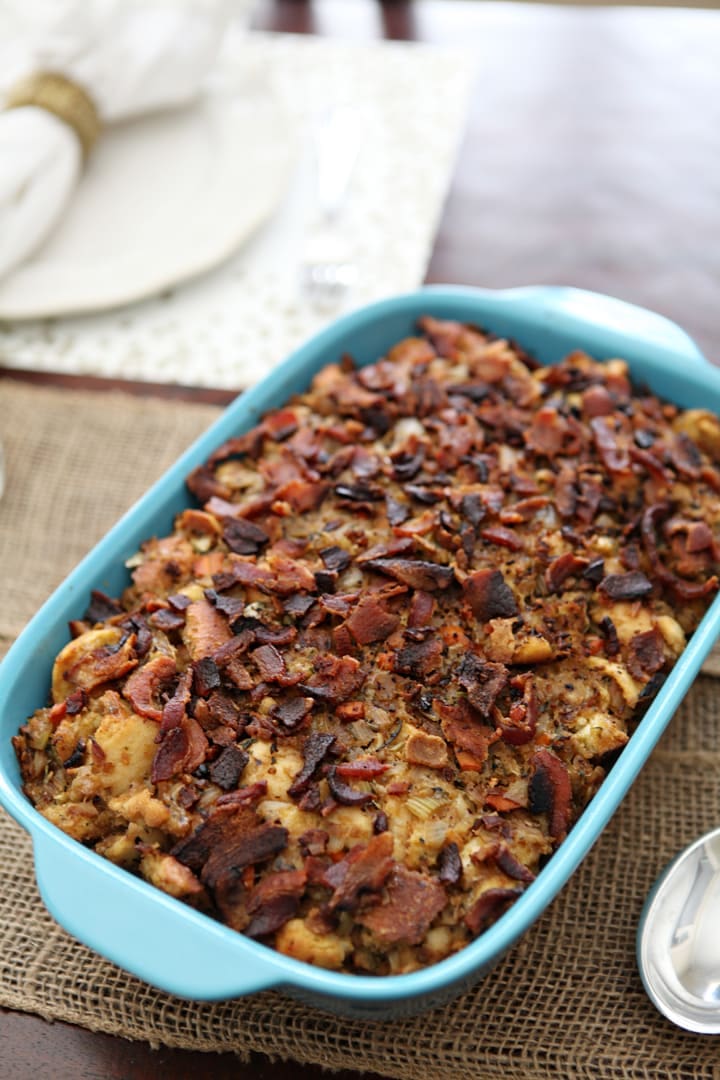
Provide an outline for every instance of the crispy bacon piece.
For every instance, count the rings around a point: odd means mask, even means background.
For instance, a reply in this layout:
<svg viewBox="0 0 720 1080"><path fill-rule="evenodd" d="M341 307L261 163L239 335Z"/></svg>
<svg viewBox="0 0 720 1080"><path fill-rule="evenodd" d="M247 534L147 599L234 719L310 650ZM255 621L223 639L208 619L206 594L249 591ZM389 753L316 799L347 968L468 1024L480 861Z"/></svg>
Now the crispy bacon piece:
<svg viewBox="0 0 720 1080"><path fill-rule="evenodd" d="M171 633L180 629L184 626L185 620L183 613L167 608L160 608L149 615L149 622L155 629L160 630L165 633Z"/></svg>
<svg viewBox="0 0 720 1080"><path fill-rule="evenodd" d="M547 506L550 502L549 497L541 495L533 495L509 505L500 511L500 520L502 524L519 524L531 520L539 510Z"/></svg>
<svg viewBox="0 0 720 1080"><path fill-rule="evenodd" d="M399 617L388 609L387 602L383 597L371 593L362 597L345 621L345 625L357 643L363 645L378 641L384 640L397 629L400 623Z"/></svg>
<svg viewBox="0 0 720 1080"><path fill-rule="evenodd" d="M397 673L416 680L421 681L438 668L443 651L443 643L440 638L429 637L422 641L412 642L399 650L395 655L393 661L393 669Z"/></svg>
<svg viewBox="0 0 720 1080"><path fill-rule="evenodd" d="M471 933L477 936L491 921L495 921L521 894L524 890L524 884L519 886L506 888L498 887L487 889L481 894L463 920Z"/></svg>
<svg viewBox="0 0 720 1080"><path fill-rule="evenodd" d="M92 624L104 622L123 612L122 606L114 599L108 596L100 590L92 590L91 595L91 602L85 614L84 618Z"/></svg>
<svg viewBox="0 0 720 1080"><path fill-rule="evenodd" d="M183 839L172 848L170 854L195 872L200 872L209 861L219 854L226 862L233 856L233 865L238 870L269 857L286 847L288 834L286 829L262 823L252 808L227 805L221 808L212 810L205 821L187 838Z"/></svg>
<svg viewBox="0 0 720 1080"><path fill-rule="evenodd" d="M695 578L707 573L716 560L716 556L720 551L720 546L716 546L712 532L708 525L702 521L686 521L674 518L666 522L663 531L669 540L674 571L682 578Z"/></svg>
<svg viewBox="0 0 720 1080"><path fill-rule="evenodd" d="M326 849L330 838L328 832L322 829L316 828L311 828L298 837L298 842L301 850L305 855L316 856L322 855Z"/></svg>
<svg viewBox="0 0 720 1080"><path fill-rule="evenodd" d="M664 641L661 632L654 627L647 631L636 634L629 643L627 665L631 675L639 681L663 668L665 660Z"/></svg>
<svg viewBox="0 0 720 1080"><path fill-rule="evenodd" d="M321 732L312 732L305 740L303 747L303 756L304 762L301 769L295 777L287 792L291 798L296 798L304 794L310 786L313 776L318 768L335 744L335 736Z"/></svg>
<svg viewBox="0 0 720 1080"><path fill-rule="evenodd" d="M77 689L66 698L64 703L66 715L71 716L78 715L86 707L88 700L86 692L81 689Z"/></svg>
<svg viewBox="0 0 720 1080"><path fill-rule="evenodd" d="M475 530L487 515L488 510L481 494L477 492L471 492L463 495L459 505L460 512Z"/></svg>
<svg viewBox="0 0 720 1080"><path fill-rule="evenodd" d="M391 455L393 466L393 477L400 483L406 483L413 480L422 467L426 454L426 448L424 443L418 442L410 449L403 449Z"/></svg>
<svg viewBox="0 0 720 1080"><path fill-rule="evenodd" d="M387 881L384 899L379 903L357 915L357 921L372 933L381 946L388 947L402 943L416 946L423 940L433 921L446 905L447 897L442 885L428 876L398 865L394 867Z"/></svg>
<svg viewBox="0 0 720 1080"><path fill-rule="evenodd" d="M604 575L604 561L601 556L590 561L582 574L583 579L595 585L599 584Z"/></svg>
<svg viewBox="0 0 720 1080"><path fill-rule="evenodd" d="M474 717L467 703L461 702L454 706L449 706L436 700L435 707L441 718L441 728L445 737L453 746L456 752L467 752L472 760L465 759L469 768L480 769L487 758L490 746L500 738L500 732L494 728L478 722Z"/></svg>
<svg viewBox="0 0 720 1080"><path fill-rule="evenodd" d="M241 712L240 706L232 697L222 691L214 691L207 700L206 705L209 719L218 726L229 727L238 732L242 729L247 721Z"/></svg>
<svg viewBox="0 0 720 1080"><path fill-rule="evenodd" d="M668 455L677 472L691 479L698 479L701 473L702 457L696 445L684 431L676 434L668 450Z"/></svg>
<svg viewBox="0 0 720 1080"><path fill-rule="evenodd" d="M543 748L534 753L531 760L532 773L529 785L529 807L534 814L547 813L550 836L557 842L561 841L567 833L570 821L572 793L570 779L566 766L553 752Z"/></svg>
<svg viewBox="0 0 720 1080"><path fill-rule="evenodd" d="M481 569L469 574L463 585L463 592L477 620L484 623L492 619L515 617L519 612L516 600L511 588L506 583L501 570Z"/></svg>
<svg viewBox="0 0 720 1080"><path fill-rule="evenodd" d="M359 598L357 593L348 593L346 594L322 594L319 600L320 606L330 613L344 617L348 615Z"/></svg>
<svg viewBox="0 0 720 1080"><path fill-rule="evenodd" d="M226 518L223 522L222 538L232 552L242 555L256 555L268 543L270 538L266 531L255 523L243 518Z"/></svg>
<svg viewBox="0 0 720 1080"><path fill-rule="evenodd" d="M525 441L528 448L536 453L551 459L562 452L568 452L569 448L566 444L573 434L573 430L567 419L558 413L558 411L550 406L545 406L536 411L525 435Z"/></svg>
<svg viewBox="0 0 720 1080"><path fill-rule="evenodd" d="M384 542L374 545L357 556L355 562L362 565L377 558L389 557L406 554L414 549L414 540L408 536L399 536Z"/></svg>
<svg viewBox="0 0 720 1080"><path fill-rule="evenodd" d="M269 438L277 442L284 441L298 430L298 422L296 413L290 409L279 409L265 416L261 425L263 431Z"/></svg>
<svg viewBox="0 0 720 1080"><path fill-rule="evenodd" d="M299 676L293 676L288 672L283 654L272 644L266 644L258 647L252 653L252 658L258 669L263 680L267 682L276 682L284 686L292 685L299 680Z"/></svg>
<svg viewBox="0 0 720 1080"><path fill-rule="evenodd" d="M515 746L524 745L534 738L536 731L538 716L538 704L534 678L531 672L515 676L510 680L510 684L513 689L522 691L522 699L513 702L507 716L500 714L499 710L494 710L494 716L505 742Z"/></svg>
<svg viewBox="0 0 720 1080"><path fill-rule="evenodd" d="M363 564L366 568L388 576L414 589L431 592L448 588L452 583L454 576L452 568L428 561L399 558L381 558L366 559Z"/></svg>
<svg viewBox="0 0 720 1080"><path fill-rule="evenodd" d="M457 671L458 682L466 689L470 705L487 718L491 711L499 694L504 690L508 683L509 673L504 664L485 661L473 653L467 653L463 658Z"/></svg>
<svg viewBox="0 0 720 1080"><path fill-rule="evenodd" d="M372 484L367 482L354 484L340 483L334 486L334 490L335 494L342 499L352 502L366 503L367 502L377 502L383 500L385 496L383 489L378 485Z"/></svg>
<svg viewBox="0 0 720 1080"><path fill-rule="evenodd" d="M315 587L315 579L313 574L306 564L276 552L268 552L267 563L272 579L268 586L269 591L284 595L300 591L313 591Z"/></svg>
<svg viewBox="0 0 720 1080"><path fill-rule="evenodd" d="M380 893L393 867L393 838L389 832L383 832L375 836L365 845L357 845L350 850L347 856L327 869L323 878L325 885L334 891L327 904L329 911L355 910L364 895Z"/></svg>
<svg viewBox="0 0 720 1080"><path fill-rule="evenodd" d="M571 520L575 514L577 503L578 493L576 484L577 478L576 470L564 463L559 470L556 477L554 499L556 508L559 515L565 521Z"/></svg>
<svg viewBox="0 0 720 1080"><path fill-rule="evenodd" d="M327 481L317 480L313 481L296 478L289 481L275 491L275 500L287 502L296 513L304 513L316 509L322 502L330 489L330 485Z"/></svg>
<svg viewBox="0 0 720 1080"><path fill-rule="evenodd" d="M101 646L83 655L68 671L66 678L80 688L89 692L106 683L120 678L132 671L138 664L136 645L137 637L133 632L116 644Z"/></svg>
<svg viewBox="0 0 720 1080"><path fill-rule="evenodd" d="M398 526L406 522L410 515L411 511L408 505L396 499L388 493L385 497L386 507L386 513L388 521L391 526Z"/></svg>
<svg viewBox="0 0 720 1080"><path fill-rule="evenodd" d="M318 657L316 661L316 672L306 683L300 684L300 688L312 697L330 704L336 704L346 700L355 694L365 680L366 674L362 669L358 660L349 656L337 657L329 655Z"/></svg>
<svg viewBox="0 0 720 1080"><path fill-rule="evenodd" d="M204 597L191 603L186 610L183 638L193 660L211 656L233 636L225 618Z"/></svg>
<svg viewBox="0 0 720 1080"><path fill-rule="evenodd" d="M329 767L327 774L327 780L329 789L332 796L338 803L350 806L361 806L373 801L374 797L372 793L364 791L359 791L351 787L338 777L337 772L337 767L333 765Z"/></svg>
<svg viewBox="0 0 720 1080"><path fill-rule="evenodd" d="M207 503L213 496L225 500L229 500L232 493L230 489L218 480L212 468L207 465L200 465L191 472L186 479L186 486L201 504Z"/></svg>
<svg viewBox="0 0 720 1080"><path fill-rule="evenodd" d="M231 628L234 628L234 625L244 611L245 603L241 598L225 595L213 589L206 589L204 592L205 598L220 612L226 617Z"/></svg>
<svg viewBox="0 0 720 1080"><path fill-rule="evenodd" d="M384 773L389 769L389 765L380 761L375 758L357 758L350 761L343 762L334 767L336 775L343 778L366 779L371 779Z"/></svg>
<svg viewBox="0 0 720 1080"><path fill-rule="evenodd" d="M250 806L228 804L216 807L192 836L176 845L170 854L197 873L212 895L224 922L239 931L247 926L246 895L244 872L246 867L267 861L286 847L288 836L286 828L261 822Z"/></svg>
<svg viewBox="0 0 720 1080"><path fill-rule="evenodd" d="M308 875L304 869L276 871L265 876L252 891L247 902L247 913L253 917L243 933L252 938L261 938L275 932L296 913L305 890Z"/></svg>
<svg viewBox="0 0 720 1080"><path fill-rule="evenodd" d="M598 587L600 591L613 600L633 600L642 598L652 592L653 585L641 571L629 571L624 573L610 574L603 578Z"/></svg>
<svg viewBox="0 0 720 1080"><path fill-rule="evenodd" d="M614 474L626 474L630 471L631 465L628 448L622 445L611 421L605 416L597 416L590 419L590 424L596 448L601 460L608 471Z"/></svg>
<svg viewBox="0 0 720 1080"><path fill-rule="evenodd" d="M507 876L519 881L529 884L535 879L535 875L522 863L514 856L507 846L503 845L494 857L495 863Z"/></svg>
<svg viewBox="0 0 720 1080"><path fill-rule="evenodd" d="M553 560L548 566L545 572L545 581L549 592L559 592L562 586L568 578L581 576L589 565L589 559L577 556L572 552L566 552Z"/></svg>
<svg viewBox="0 0 720 1080"><path fill-rule="evenodd" d="M221 585L228 587L235 583L245 586L256 587L267 593L275 593L282 596L304 591L316 591L316 583L314 575L306 564L276 552L270 552L262 563L233 556L230 572L230 580L226 586L225 577L215 585L218 590Z"/></svg>
<svg viewBox="0 0 720 1080"><path fill-rule="evenodd" d="M665 533L670 537L674 537L679 534L684 534L686 551L690 554L695 554L711 549L713 542L713 533L705 521L693 521L676 518L671 518L664 526Z"/></svg>
<svg viewBox="0 0 720 1080"><path fill-rule="evenodd" d="M672 481L672 474L663 466L661 461L652 453L636 446L630 446L629 453L632 462L643 467L653 479L664 486Z"/></svg>
<svg viewBox="0 0 720 1080"><path fill-rule="evenodd" d="M641 522L641 533L646 552L656 575L663 583L671 588L681 599L692 600L709 594L718 588L718 579L715 574L704 582L690 582L680 578L666 567L661 558L657 549L656 529L660 522L669 516L671 509L668 503L656 503L644 510Z"/></svg>
<svg viewBox="0 0 720 1080"><path fill-rule="evenodd" d="M192 682L192 670L188 669L179 679L172 697L168 699L163 708L160 732L164 733L180 725L183 718L186 714L186 707L190 699Z"/></svg>
<svg viewBox="0 0 720 1080"><path fill-rule="evenodd" d="M585 390L582 395L582 407L584 415L590 418L601 416L609 416L615 411L615 404L611 395L605 387L600 385L593 385Z"/></svg>
<svg viewBox="0 0 720 1080"><path fill-rule="evenodd" d="M289 596L283 603L283 610L288 614L295 616L300 617L306 614L315 602L315 598L298 593Z"/></svg>
<svg viewBox="0 0 720 1080"><path fill-rule="evenodd" d="M215 465L235 457L241 458L247 456L255 458L259 455L262 445L264 433L262 425L257 425L241 435L230 438L214 451L208 459L208 463L211 467Z"/></svg>
<svg viewBox="0 0 720 1080"><path fill-rule="evenodd" d="M456 321L437 319L431 316L423 316L418 322L419 327L426 336L439 356L450 359L454 358L460 343L467 332L465 325Z"/></svg>
<svg viewBox="0 0 720 1080"><path fill-rule="evenodd" d="M496 526L489 526L480 530L480 536L489 543L504 547L515 552L523 549L523 541L512 530L501 525Z"/></svg>
<svg viewBox="0 0 720 1080"><path fill-rule="evenodd" d="M430 623L435 607L435 599L430 593L426 593L421 590L417 590L413 592L409 607L407 624L408 628L415 629L426 626Z"/></svg>
<svg viewBox="0 0 720 1080"><path fill-rule="evenodd" d="M134 649L136 656L140 659L147 655L153 643L153 635L143 615L139 613L135 613L116 623L130 634L135 634L136 638Z"/></svg>
<svg viewBox="0 0 720 1080"><path fill-rule="evenodd" d="M457 843L451 842L441 849L437 860L438 872L438 879L445 884L450 885L456 885L460 883L462 876L462 864Z"/></svg>
<svg viewBox="0 0 720 1080"><path fill-rule="evenodd" d="M340 573L347 569L350 564L351 560L349 553L343 548L337 545L334 545L320 550L319 554L322 561L327 570Z"/></svg>
<svg viewBox="0 0 720 1080"><path fill-rule="evenodd" d="M192 663L193 678L192 687L195 694L199 697L208 697L215 690L219 689L221 684L220 672L214 659L210 655Z"/></svg>
<svg viewBox="0 0 720 1080"><path fill-rule="evenodd" d="M249 755L245 750L235 745L231 745L223 749L219 756L209 766L210 780L224 791L230 791L237 788L240 778L249 760Z"/></svg>
<svg viewBox="0 0 720 1080"><path fill-rule="evenodd" d="M160 702L160 694L170 686L177 673L175 661L168 656L157 655L131 673L122 689L122 694L130 703L135 712L150 719L161 721L163 714Z"/></svg>
<svg viewBox="0 0 720 1080"><path fill-rule="evenodd" d="M271 715L287 732L294 733L304 725L306 718L312 710L314 703L312 698L300 697L283 701L273 708Z"/></svg>
<svg viewBox="0 0 720 1080"><path fill-rule="evenodd" d="M259 801L267 795L267 781L262 780L219 796L215 804L216 807L236 807L250 805Z"/></svg>
<svg viewBox="0 0 720 1080"><path fill-rule="evenodd" d="M605 640L604 650L607 656L614 657L622 650L616 628L610 616L605 615L598 624Z"/></svg>
<svg viewBox="0 0 720 1080"><path fill-rule="evenodd" d="M199 723L193 718L185 714L178 725L161 734L162 739L153 759L151 777L153 783L169 780L182 772L193 772L204 762L208 747L208 741Z"/></svg>
<svg viewBox="0 0 720 1080"><path fill-rule="evenodd" d="M240 657L247 649L248 641L239 636L230 640L215 653L213 658L224 679L235 685L238 689L249 690L253 688L256 681L242 662Z"/></svg>

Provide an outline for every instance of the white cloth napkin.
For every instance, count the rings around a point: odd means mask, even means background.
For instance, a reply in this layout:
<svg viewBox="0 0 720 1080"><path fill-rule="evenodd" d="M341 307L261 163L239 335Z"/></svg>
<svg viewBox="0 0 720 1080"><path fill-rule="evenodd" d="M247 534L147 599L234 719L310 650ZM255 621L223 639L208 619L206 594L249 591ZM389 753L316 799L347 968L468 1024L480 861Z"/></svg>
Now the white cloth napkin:
<svg viewBox="0 0 720 1080"><path fill-rule="evenodd" d="M44 71L60 74L80 85L91 98L103 124L190 102L197 94L218 53L229 18L234 12L233 0L5 0L0 7L0 108L14 84L25 76ZM0 112L0 275L5 274L36 251L57 223L73 193L82 170L82 151L73 128L45 110L30 105Z"/></svg>

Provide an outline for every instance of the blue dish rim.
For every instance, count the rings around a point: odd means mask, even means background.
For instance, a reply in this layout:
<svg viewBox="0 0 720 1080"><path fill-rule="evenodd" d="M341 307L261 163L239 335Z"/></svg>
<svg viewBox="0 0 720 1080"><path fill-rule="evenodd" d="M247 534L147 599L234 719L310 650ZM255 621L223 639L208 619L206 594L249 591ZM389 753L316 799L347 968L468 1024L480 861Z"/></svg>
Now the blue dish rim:
<svg viewBox="0 0 720 1080"><path fill-rule="evenodd" d="M97 951L133 973L171 993L200 1000L224 999L271 987L291 989L311 995L319 1004L356 1006L363 1015L379 1015L394 1004L428 1003L473 983L507 951L547 907L594 844L619 805L695 677L720 630L720 600L718 596L602 786L567 837L535 880L500 920L464 949L436 964L410 974L379 977L336 973L288 958L213 921L82 847L44 819L22 795L17 774L4 758L0 763L0 803L33 837L39 884L46 904L61 924ZM651 370L700 382L706 397L720 409L720 371L711 366L679 327L658 315L597 294L561 287L531 287L500 291L451 286L433 286L381 301L341 317L296 351L263 381L237 399L89 553L29 623L0 666L0 714L4 740L11 732L5 720L13 687L33 658L36 641L63 617L69 604L83 605L90 588L100 586L113 548L137 545L144 522L170 503L189 470L204 459L221 440L251 425L264 410L279 405L308 382L306 374L352 348L353 337L386 318L418 317L423 312L482 323L490 328L508 316L521 343L533 348L521 335L548 332L590 350L587 341L599 335L606 342L605 356L652 352ZM215 979L181 971L167 959L144 959L140 948L130 957L124 944L83 928L54 897L58 891L57 861L70 858L80 879L84 868L92 868L92 877L137 898L142 909L148 905L184 927L194 939L212 941L249 965L235 979L227 972Z"/></svg>

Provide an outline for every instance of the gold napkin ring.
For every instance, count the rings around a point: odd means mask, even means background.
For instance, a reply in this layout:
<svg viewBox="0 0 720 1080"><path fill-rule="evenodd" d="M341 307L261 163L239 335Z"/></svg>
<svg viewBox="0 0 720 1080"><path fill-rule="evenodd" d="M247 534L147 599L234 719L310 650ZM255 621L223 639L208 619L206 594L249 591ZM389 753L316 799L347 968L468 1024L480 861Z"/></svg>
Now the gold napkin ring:
<svg viewBox="0 0 720 1080"><path fill-rule="evenodd" d="M6 108L15 108L27 106L36 106L52 113L74 130L81 144L84 156L87 157L101 130L101 122L95 105L88 93L79 85L64 75L50 72L40 72L25 78L14 85L7 96Z"/></svg>

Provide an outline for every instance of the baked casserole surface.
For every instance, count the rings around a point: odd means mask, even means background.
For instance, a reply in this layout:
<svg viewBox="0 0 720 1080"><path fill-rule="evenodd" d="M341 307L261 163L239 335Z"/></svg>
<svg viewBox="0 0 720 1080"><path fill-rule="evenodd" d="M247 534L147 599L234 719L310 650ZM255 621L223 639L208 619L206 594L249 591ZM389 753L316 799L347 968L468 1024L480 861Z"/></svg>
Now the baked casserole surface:
<svg viewBox="0 0 720 1080"><path fill-rule="evenodd" d="M178 515L171 535L149 539L129 562L133 582L117 600L97 591L53 665L51 704L32 715L14 739L26 795L48 820L98 853L231 927L299 960L346 972L396 975L435 963L469 943L527 888L592 797L715 595L720 554L720 422L705 410L680 410L631 385L623 360L596 361L580 351L549 367L538 367L520 346L472 327L427 317L382 360L356 371L349 357L322 369L308 391L220 447L186 481L197 505Z"/></svg>

